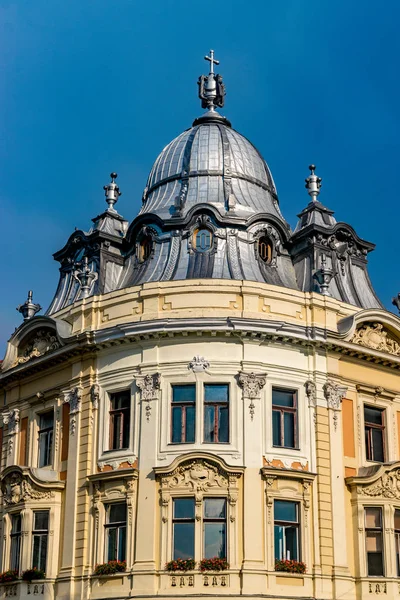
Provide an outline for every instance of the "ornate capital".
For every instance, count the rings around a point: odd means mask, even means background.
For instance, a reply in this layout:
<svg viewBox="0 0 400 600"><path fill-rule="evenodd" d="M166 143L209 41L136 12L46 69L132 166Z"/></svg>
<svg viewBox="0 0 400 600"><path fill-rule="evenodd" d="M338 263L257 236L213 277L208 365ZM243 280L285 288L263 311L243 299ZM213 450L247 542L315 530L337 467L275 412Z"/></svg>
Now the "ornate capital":
<svg viewBox="0 0 400 600"><path fill-rule="evenodd" d="M81 386L78 386L65 393L64 402L68 402L70 405L70 414L75 414L81 411L81 403L83 391Z"/></svg>
<svg viewBox="0 0 400 600"><path fill-rule="evenodd" d="M90 390L90 394L92 405L93 410L97 410L99 405L100 393L100 386L96 383L95 383L91 386Z"/></svg>
<svg viewBox="0 0 400 600"><path fill-rule="evenodd" d="M2 417L3 419L3 423L8 426L8 435L14 435L18 433L19 429L20 413L20 409L13 409L3 413Z"/></svg>
<svg viewBox="0 0 400 600"><path fill-rule="evenodd" d="M266 382L266 378L267 374L256 374L253 372L249 373L239 372L238 382L243 391L243 399L250 399L249 409L251 420L253 420L255 411L255 405L253 401L260 398L261 393L261 389L265 386Z"/></svg>
<svg viewBox="0 0 400 600"><path fill-rule="evenodd" d="M311 406L315 407L317 398L316 397L316 387L315 383L311 380L307 380L304 385L305 387L306 396L307 396L309 402L309 406Z"/></svg>
<svg viewBox="0 0 400 600"><path fill-rule="evenodd" d="M327 380L323 387L324 394L327 401L328 408L334 411L333 419L335 432L337 430L338 412L341 407L341 402L343 398L347 391L347 387L340 386L332 381L331 380Z"/></svg>
<svg viewBox="0 0 400 600"><path fill-rule="evenodd" d="M157 400L159 396L161 381L161 376L158 372L153 374L141 375L136 377L136 386L140 389L141 393L141 401L147 403L145 408L147 421L149 421L151 413L151 407L150 402L153 400Z"/></svg>

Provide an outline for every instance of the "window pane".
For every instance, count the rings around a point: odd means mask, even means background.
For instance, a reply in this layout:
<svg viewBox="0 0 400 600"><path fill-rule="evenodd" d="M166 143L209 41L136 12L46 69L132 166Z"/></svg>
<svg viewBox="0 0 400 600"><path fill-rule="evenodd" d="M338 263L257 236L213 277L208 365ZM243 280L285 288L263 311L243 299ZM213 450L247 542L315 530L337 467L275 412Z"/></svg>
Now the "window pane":
<svg viewBox="0 0 400 600"><path fill-rule="evenodd" d="M204 500L204 518L219 518L223 519L226 515L226 500L217 498L208 498Z"/></svg>
<svg viewBox="0 0 400 600"><path fill-rule="evenodd" d="M50 411L40 415L40 429L51 428L53 427L54 417L54 411Z"/></svg>
<svg viewBox="0 0 400 600"><path fill-rule="evenodd" d="M34 514L34 529L35 531L40 530L48 530L48 523L49 515L48 511L36 511Z"/></svg>
<svg viewBox="0 0 400 600"><path fill-rule="evenodd" d="M395 510L394 522L394 526L396 530L400 530L400 510L398 509Z"/></svg>
<svg viewBox="0 0 400 600"><path fill-rule="evenodd" d="M19 572L20 560L20 549L21 539L20 535L18 535L11 538L11 546L10 569L12 570L18 570Z"/></svg>
<svg viewBox="0 0 400 600"><path fill-rule="evenodd" d="M122 447L124 448L128 448L129 446L129 436L130 414L130 410L126 410L124 413L123 420L123 428L122 443Z"/></svg>
<svg viewBox="0 0 400 600"><path fill-rule="evenodd" d="M215 410L215 406L204 406L204 442L214 442L214 428Z"/></svg>
<svg viewBox="0 0 400 600"><path fill-rule="evenodd" d="M118 449L122 447L121 438L121 433L122 417L121 413L117 413L112 415L111 420L112 418L112 449Z"/></svg>
<svg viewBox="0 0 400 600"><path fill-rule="evenodd" d="M281 390L273 389L272 395L272 399L273 405L289 407L294 407L294 392L285 390Z"/></svg>
<svg viewBox="0 0 400 600"><path fill-rule="evenodd" d="M297 522L297 503L288 501L275 500L274 505L274 520L278 521Z"/></svg>
<svg viewBox="0 0 400 600"><path fill-rule="evenodd" d="M383 430L373 428L371 432L372 434L373 455L372 460L384 462L383 439Z"/></svg>
<svg viewBox="0 0 400 600"><path fill-rule="evenodd" d="M218 441L222 443L229 442L229 411L228 407L223 407L219 406L218 409L219 413L218 432Z"/></svg>
<svg viewBox="0 0 400 600"><path fill-rule="evenodd" d="M196 249L203 252L211 248L211 233L209 230L205 229L199 229L196 235L196 239L195 246L196 244Z"/></svg>
<svg viewBox="0 0 400 600"><path fill-rule="evenodd" d="M196 385L173 385L172 388L172 402L182 402L189 403L195 402L196 389Z"/></svg>
<svg viewBox="0 0 400 600"><path fill-rule="evenodd" d="M382 416L383 411L382 410L366 406L364 406L364 418L365 422L381 425L383 424L382 419L383 414Z"/></svg>
<svg viewBox="0 0 400 600"><path fill-rule="evenodd" d="M12 515L12 528L11 532L14 533L20 532L21 530L21 515L19 514L17 515Z"/></svg>
<svg viewBox="0 0 400 600"><path fill-rule="evenodd" d="M118 559L117 558L117 528L108 528L108 545L107 560L109 561Z"/></svg>
<svg viewBox="0 0 400 600"><path fill-rule="evenodd" d="M180 558L185 559L194 557L194 522L179 522L174 524L174 529L173 556L174 560Z"/></svg>
<svg viewBox="0 0 400 600"><path fill-rule="evenodd" d="M214 402L212 403L221 402L229 402L229 386L225 384L215 384L217 385L206 384L204 387L204 391L205 397L204 395L205 402Z"/></svg>
<svg viewBox="0 0 400 600"><path fill-rule="evenodd" d="M299 560L298 553L298 531L297 527L285 527L286 549L286 559L291 560Z"/></svg>
<svg viewBox="0 0 400 600"><path fill-rule="evenodd" d="M174 500L174 519L193 519L195 514L195 502L194 498L182 498Z"/></svg>
<svg viewBox="0 0 400 600"><path fill-rule="evenodd" d="M33 535L33 551L32 566L41 569L46 570L47 545L47 534L42 535Z"/></svg>
<svg viewBox="0 0 400 600"><path fill-rule="evenodd" d="M225 522L220 522L214 523L206 522L204 525L204 558L214 558L212 557L226 558L226 526Z"/></svg>
<svg viewBox="0 0 400 600"><path fill-rule="evenodd" d="M119 531L118 548L118 553L117 560L122 561L124 561L126 557L126 527L120 527L118 531Z"/></svg>
<svg viewBox="0 0 400 600"><path fill-rule="evenodd" d="M367 552L382 552L382 533L378 531L367 531L366 534L366 546Z"/></svg>
<svg viewBox="0 0 400 600"><path fill-rule="evenodd" d="M381 508L377 507L371 507L365 509L365 524L366 528L380 528L381 526Z"/></svg>
<svg viewBox="0 0 400 600"><path fill-rule="evenodd" d="M130 408L130 392L126 390L126 391L111 394L110 398L111 400L111 404L112 410L120 409L125 408Z"/></svg>
<svg viewBox="0 0 400 600"><path fill-rule="evenodd" d="M195 407L193 406L188 406L190 407L186 407L186 437L185 441L189 443L193 443L195 440Z"/></svg>
<svg viewBox="0 0 400 600"><path fill-rule="evenodd" d="M122 503L118 504L114 504L110 505L109 516L109 523L120 522L125 522L126 520L126 504Z"/></svg>
<svg viewBox="0 0 400 600"><path fill-rule="evenodd" d="M383 563L383 555L381 552L373 553L367 552L368 574L370 576L384 576Z"/></svg>
<svg viewBox="0 0 400 600"><path fill-rule="evenodd" d="M172 443L180 443L182 434L182 410L180 406L177 406L172 408Z"/></svg>
<svg viewBox="0 0 400 600"><path fill-rule="evenodd" d="M294 422L295 415L292 413L284 412L284 446L287 447L294 448L295 446Z"/></svg>
<svg viewBox="0 0 400 600"><path fill-rule="evenodd" d="M276 446L281 446L281 412L279 411L272 411L272 415L273 435L273 445Z"/></svg>
<svg viewBox="0 0 400 600"><path fill-rule="evenodd" d="M274 551L275 559L280 560L284 558L284 528L278 525L274 525Z"/></svg>

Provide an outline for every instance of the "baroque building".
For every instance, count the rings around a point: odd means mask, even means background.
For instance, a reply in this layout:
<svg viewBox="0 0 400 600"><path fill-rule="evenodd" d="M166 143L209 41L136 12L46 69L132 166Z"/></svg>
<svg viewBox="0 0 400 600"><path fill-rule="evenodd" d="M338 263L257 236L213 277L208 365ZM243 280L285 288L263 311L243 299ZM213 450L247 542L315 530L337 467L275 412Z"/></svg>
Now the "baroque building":
<svg viewBox="0 0 400 600"><path fill-rule="evenodd" d="M383 308L368 277L367 256L375 248L319 201L321 182L312 164L305 184L310 198L293 231L281 213L276 187L268 166L257 149L217 110L224 106L225 88L211 51L209 74L199 78L199 95L205 112L190 127L166 146L156 160L148 178L139 215L130 224L115 210L120 194L115 172L104 189L108 208L93 219L90 231L76 230L54 257L60 264L59 284L49 308L42 317L31 295L18 309L24 320L10 338L0 374L0 385L4 399L0 431L1 597L71 600L217 596L289 599L347 600L400 597L400 376L400 319Z"/></svg>

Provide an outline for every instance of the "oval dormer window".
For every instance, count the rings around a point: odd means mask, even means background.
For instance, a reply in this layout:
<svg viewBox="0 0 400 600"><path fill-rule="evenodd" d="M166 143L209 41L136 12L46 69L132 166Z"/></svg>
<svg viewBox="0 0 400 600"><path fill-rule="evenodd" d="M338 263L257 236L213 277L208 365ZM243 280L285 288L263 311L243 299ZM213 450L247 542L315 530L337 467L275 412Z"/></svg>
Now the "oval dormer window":
<svg viewBox="0 0 400 600"><path fill-rule="evenodd" d="M268 237L264 236L263 236L259 238L258 243L258 254L260 258L264 263L268 264L271 262L272 258L272 246L271 242Z"/></svg>
<svg viewBox="0 0 400 600"><path fill-rule="evenodd" d="M139 245L139 261L142 262L146 261L150 256L152 251L153 241L151 237L151 236L146 235L140 240Z"/></svg>
<svg viewBox="0 0 400 600"><path fill-rule="evenodd" d="M201 228L196 230L194 234L194 248L199 252L206 252L211 249L212 243L212 233L209 229L205 228Z"/></svg>

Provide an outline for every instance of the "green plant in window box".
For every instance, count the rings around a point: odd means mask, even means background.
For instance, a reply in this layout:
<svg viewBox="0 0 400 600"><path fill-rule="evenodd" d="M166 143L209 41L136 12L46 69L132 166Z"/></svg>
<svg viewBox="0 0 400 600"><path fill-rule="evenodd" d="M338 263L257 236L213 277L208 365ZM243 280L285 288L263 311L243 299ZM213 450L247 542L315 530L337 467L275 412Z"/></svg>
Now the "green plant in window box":
<svg viewBox="0 0 400 600"><path fill-rule="evenodd" d="M18 580L18 570L7 570L7 571L0 573L0 583L5 583L12 582Z"/></svg>
<svg viewBox="0 0 400 600"><path fill-rule="evenodd" d="M166 570L171 572L180 571L187 571L194 570L196 563L194 559L185 559L177 558L179 559L172 560L166 563L165 568Z"/></svg>
<svg viewBox="0 0 400 600"><path fill-rule="evenodd" d="M202 572L207 571L223 571L228 569L229 565L226 558L215 557L211 558L203 558L200 562L200 569Z"/></svg>
<svg viewBox="0 0 400 600"><path fill-rule="evenodd" d="M300 561L292 560L281 560L275 559L275 571L278 571L291 573L304 574L306 571L306 564Z"/></svg>
<svg viewBox="0 0 400 600"><path fill-rule="evenodd" d="M25 570L22 574L22 580L27 582L31 582L33 580L45 579L46 575L44 570L33 567L33 568Z"/></svg>
<svg viewBox="0 0 400 600"><path fill-rule="evenodd" d="M126 561L121 561L113 560L115 561L110 561L106 563L98 564L95 567L94 571L94 575L111 575L116 573L125 572L126 570Z"/></svg>

